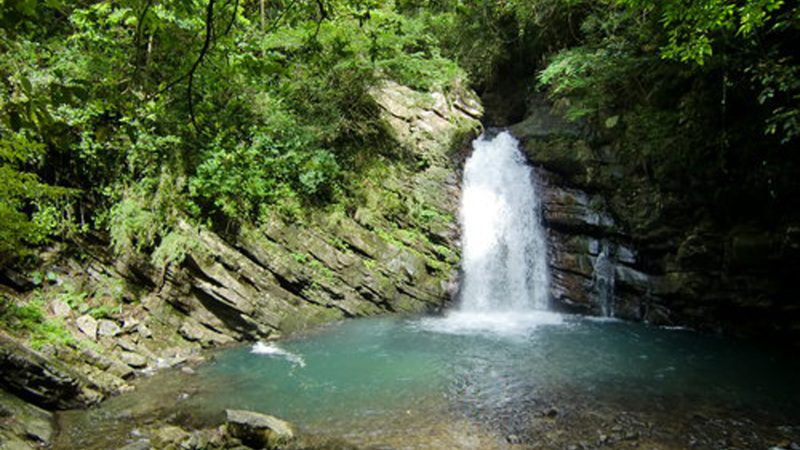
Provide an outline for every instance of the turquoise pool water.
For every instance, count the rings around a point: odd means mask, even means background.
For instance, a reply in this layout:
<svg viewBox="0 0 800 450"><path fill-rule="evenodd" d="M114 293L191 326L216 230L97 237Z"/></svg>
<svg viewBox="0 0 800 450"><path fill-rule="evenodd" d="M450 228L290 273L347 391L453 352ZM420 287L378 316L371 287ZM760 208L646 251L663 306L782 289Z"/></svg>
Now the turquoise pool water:
<svg viewBox="0 0 800 450"><path fill-rule="evenodd" d="M697 414L710 420L765 416L767 425L799 423L800 392L799 365L792 355L782 355L748 343L676 329L663 329L640 324L537 312L487 316L456 313L446 317L405 318L391 317L350 320L326 326L309 334L271 343L259 343L222 351L192 374L172 370L143 381L136 391L113 399L92 410L65 414L60 418L64 428L58 448L112 448L124 436L136 436L151 424L165 421L192 426L220 424L225 408L246 409L272 414L293 422L306 432L378 448L526 448L509 446L509 436L525 435L538 440L540 431L530 432L531 424L555 410L564 432L543 448L551 447L574 434L595 435L593 419L601 411L614 415L635 413L639 422L655 422L659 448L685 448L684 428L671 426L672 419L692 422ZM661 445L668 438L678 443L673 447Z"/></svg>
<svg viewBox="0 0 800 450"><path fill-rule="evenodd" d="M443 417L508 427L509 418L519 420L570 395L635 407L646 407L650 402L671 405L692 403L717 404L733 408L757 408L773 411L794 411L800 403L797 362L743 343L681 330L671 330L630 323L542 313L512 316L427 318L380 318L355 320L334 324L307 336L226 351L197 373L205 390L189 401L199 409L243 408L266 412L295 421L310 430L358 439L359 435L379 436L382 429L390 429L398 416L405 422L434 422Z"/></svg>

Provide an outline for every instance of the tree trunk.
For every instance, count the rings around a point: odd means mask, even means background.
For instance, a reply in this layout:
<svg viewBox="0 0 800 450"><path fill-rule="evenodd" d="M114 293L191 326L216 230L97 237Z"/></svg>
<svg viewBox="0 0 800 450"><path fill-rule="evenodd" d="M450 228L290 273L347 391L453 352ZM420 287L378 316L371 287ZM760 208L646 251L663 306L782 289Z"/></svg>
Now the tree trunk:
<svg viewBox="0 0 800 450"><path fill-rule="evenodd" d="M265 19L265 4L266 0L260 0L260 18L261 28L262 34L265 30L265 24L266 26Z"/></svg>

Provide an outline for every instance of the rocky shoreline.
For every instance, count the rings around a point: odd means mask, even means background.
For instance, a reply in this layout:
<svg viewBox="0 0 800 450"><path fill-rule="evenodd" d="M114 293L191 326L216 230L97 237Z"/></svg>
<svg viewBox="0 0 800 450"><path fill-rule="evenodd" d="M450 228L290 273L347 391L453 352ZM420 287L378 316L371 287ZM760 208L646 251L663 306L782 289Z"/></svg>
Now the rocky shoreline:
<svg viewBox="0 0 800 450"><path fill-rule="evenodd" d="M524 399L510 402L498 410L467 408L442 412L439 416L409 416L402 412L387 427L395 431L377 434L361 433L355 441L337 435L321 435L277 418L250 411L199 411L181 405L201 390L193 373L175 369L141 380L143 397L132 391L111 400L90 416L85 410L59 414L59 425L72 427L73 441L62 435L54 448L73 448L77 445L88 448L108 448L114 443L128 450L153 448L198 449L235 449L258 448L315 449L427 448L434 449L469 448L518 450L523 449L578 449L582 450L642 448L668 450L687 449L740 449L761 448L779 450L795 450L800 442L800 423L796 414L712 403L691 396L639 397L629 394L623 397L598 393L593 395L565 384L557 389L532 393ZM93 430L94 437L87 438L84 431ZM176 399L165 405L164 398Z"/></svg>

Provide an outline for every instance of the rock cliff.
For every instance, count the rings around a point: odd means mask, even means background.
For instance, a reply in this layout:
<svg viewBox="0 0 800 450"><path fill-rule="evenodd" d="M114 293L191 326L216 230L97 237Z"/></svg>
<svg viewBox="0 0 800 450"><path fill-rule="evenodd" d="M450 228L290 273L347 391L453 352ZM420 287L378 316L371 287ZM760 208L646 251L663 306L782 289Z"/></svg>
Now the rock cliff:
<svg viewBox="0 0 800 450"><path fill-rule="evenodd" d="M525 119L509 128L520 140L543 185L543 215L549 234L553 297L558 309L591 314L611 314L625 319L646 321L661 325L687 326L699 329L753 335L800 343L800 309L791 285L793 274L800 273L800 226L790 220L767 227L754 221L726 225L712 219L711 207L697 208L684 201L691 193L679 188L668 191L645 177L633 174L630 167L616 157L611 143L598 137L597 133L565 120L540 96L533 96Z"/></svg>

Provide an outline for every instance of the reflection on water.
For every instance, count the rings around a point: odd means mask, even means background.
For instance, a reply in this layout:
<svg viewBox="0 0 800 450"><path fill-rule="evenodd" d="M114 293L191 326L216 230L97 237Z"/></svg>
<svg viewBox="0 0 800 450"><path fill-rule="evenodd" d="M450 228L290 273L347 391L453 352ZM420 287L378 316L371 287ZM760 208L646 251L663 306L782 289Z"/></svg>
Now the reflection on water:
<svg viewBox="0 0 800 450"><path fill-rule="evenodd" d="M157 415L197 426L219 422L224 408L251 409L283 417L314 433L342 437L359 444L385 444L400 448L439 448L488 448L507 445L507 435L522 433L552 404L564 410L581 403L597 409L686 412L708 407L757 411L776 415L792 414L800 403L796 362L745 344L679 330L668 330L617 321L598 321L550 314L519 318L508 334L475 322L459 328L450 317L413 319L383 318L345 321L310 335L254 348L250 346L224 351L193 375L173 372L146 380L136 393L113 399L100 409L61 416L66 436L106 433L126 420L128 428L143 427Z"/></svg>

